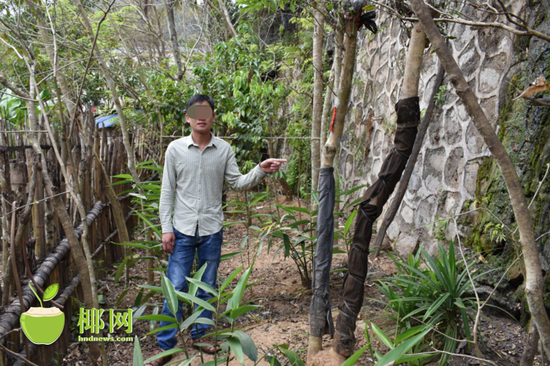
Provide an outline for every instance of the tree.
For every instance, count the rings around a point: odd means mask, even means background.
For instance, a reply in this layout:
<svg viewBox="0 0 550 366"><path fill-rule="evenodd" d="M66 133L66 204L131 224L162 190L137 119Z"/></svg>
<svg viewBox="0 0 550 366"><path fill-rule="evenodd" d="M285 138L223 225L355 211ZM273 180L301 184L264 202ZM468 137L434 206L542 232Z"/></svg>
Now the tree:
<svg viewBox="0 0 550 366"><path fill-rule="evenodd" d="M420 0L412 0L411 4L446 71L449 75L458 95L462 100L476 127L483 137L486 144L499 165L510 196L512 206L520 234L520 243L522 248L525 265L525 291L530 310L543 344L546 354L550 358L550 322L544 306L542 289L543 285L541 268L539 256L533 233L533 226L523 190L514 165L480 106L473 92L440 33L431 15L428 7Z"/></svg>

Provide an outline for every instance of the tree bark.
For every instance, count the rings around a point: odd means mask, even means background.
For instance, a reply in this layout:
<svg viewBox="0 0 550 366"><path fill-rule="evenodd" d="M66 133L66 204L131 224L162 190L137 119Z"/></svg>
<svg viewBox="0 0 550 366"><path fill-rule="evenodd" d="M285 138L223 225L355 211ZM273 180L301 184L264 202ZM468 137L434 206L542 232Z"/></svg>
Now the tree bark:
<svg viewBox="0 0 550 366"><path fill-rule="evenodd" d="M533 225L521 183L518 177L515 167L478 102L477 98L471 89L431 16L430 9L420 0L411 0L411 4L447 73L466 109L472 118L474 124L480 133L499 166L510 196L511 204L517 223L520 235L520 240L525 266L525 290L530 312L541 338L546 355L550 358L550 324L543 300L543 281L539 256L533 232Z"/></svg>
<svg viewBox="0 0 550 366"><path fill-rule="evenodd" d="M313 18L314 24L313 47L314 88L313 95L312 121L311 130L311 173L312 179L311 188L311 192L317 191L318 187L320 158L320 142L323 100L323 53L324 23L325 19L323 11L325 7L324 1L313 2ZM313 195L311 202L314 202Z"/></svg>
<svg viewBox="0 0 550 366"><path fill-rule="evenodd" d="M178 70L176 79L180 81L183 76L183 68L179 46L177 32L176 28L175 19L174 9L175 1L168 1L166 4L167 17L168 17L169 32L172 45L172 52L177 69Z"/></svg>
<svg viewBox="0 0 550 366"><path fill-rule="evenodd" d="M332 131L330 133L327 141L324 146L321 164L321 168L329 167L333 167L334 159L339 147L339 141L342 135L344 126L344 122L347 112L351 93L351 89L355 65L357 41L358 24L354 21L348 21L345 26L345 52L342 66L341 79L337 100L335 104L337 109Z"/></svg>

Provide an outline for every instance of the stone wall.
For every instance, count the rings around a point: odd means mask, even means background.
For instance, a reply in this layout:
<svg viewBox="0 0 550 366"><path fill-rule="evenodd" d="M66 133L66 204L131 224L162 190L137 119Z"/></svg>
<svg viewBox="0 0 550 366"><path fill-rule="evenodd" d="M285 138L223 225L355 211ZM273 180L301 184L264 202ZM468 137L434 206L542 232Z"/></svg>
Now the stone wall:
<svg viewBox="0 0 550 366"><path fill-rule="evenodd" d="M434 250L438 238L444 235L449 239L455 236L457 229L450 218L460 215L466 203L474 199L479 169L483 161L490 153L447 78L443 82L445 90L438 95L440 108L436 110L425 139L405 196L398 213L387 233L391 240L415 245L419 241L430 251ZM404 63L409 37L403 22L378 9L378 22L381 29L376 36L362 29L359 42L358 56L349 114L347 120L338 165L345 189L364 184L370 185L376 180L380 167L392 144L396 118L394 105L398 100L404 69ZM457 39L448 40L453 53L491 122L496 126L502 102L499 98L508 87L508 73L514 60L513 39L509 32L497 29L448 24L445 31ZM428 105L439 63L432 49L428 48L425 53L419 91L420 107L423 113ZM472 228L458 225L458 233L467 237ZM524 1L508 2L518 12L523 5ZM463 8L467 14L471 9Z"/></svg>

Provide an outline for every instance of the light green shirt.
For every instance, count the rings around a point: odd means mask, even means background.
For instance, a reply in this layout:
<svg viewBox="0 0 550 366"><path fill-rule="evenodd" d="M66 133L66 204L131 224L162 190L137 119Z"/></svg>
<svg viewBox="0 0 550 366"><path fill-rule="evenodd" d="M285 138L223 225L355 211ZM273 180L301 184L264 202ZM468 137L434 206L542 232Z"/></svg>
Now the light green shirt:
<svg viewBox="0 0 550 366"><path fill-rule="evenodd" d="M223 183L225 179L234 190L246 190L256 185L267 175L258 165L244 176L240 172L232 148L226 141L213 136L207 147L203 150L194 142L191 136L186 136L170 143L166 152L160 200L159 213L163 233L173 232L173 227L185 235L194 236L198 225L200 237L220 232L223 222L222 199Z"/></svg>

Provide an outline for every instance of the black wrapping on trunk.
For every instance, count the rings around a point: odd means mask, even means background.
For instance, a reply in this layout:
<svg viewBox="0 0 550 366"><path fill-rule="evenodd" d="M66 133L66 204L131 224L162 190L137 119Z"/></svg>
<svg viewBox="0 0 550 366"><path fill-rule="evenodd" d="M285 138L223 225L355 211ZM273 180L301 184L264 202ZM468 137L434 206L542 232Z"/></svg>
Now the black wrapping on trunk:
<svg viewBox="0 0 550 366"><path fill-rule="evenodd" d="M419 101L418 96L401 100L396 104L397 118L397 127L394 140L394 147L385 159L378 176L379 178L365 193L359 207L359 211L356 218L356 226L351 248L348 254L348 274L343 286L343 296L339 308L340 312L337 319L335 340L336 352L342 355L349 356L353 351L355 344L354 332L356 327L356 320L362 305L364 293L364 284L368 268L368 255L374 221L381 215L384 205L388 200L401 176L413 148L420 119Z"/></svg>
<svg viewBox="0 0 550 366"><path fill-rule="evenodd" d="M325 334L334 334L334 328L332 318L329 294L329 275L331 266L333 245L334 229L334 219L333 214L335 203L335 191L334 168L323 168L320 170L319 183L319 202L317 220L317 244L313 262L312 299L310 309L310 335L319 337Z"/></svg>

